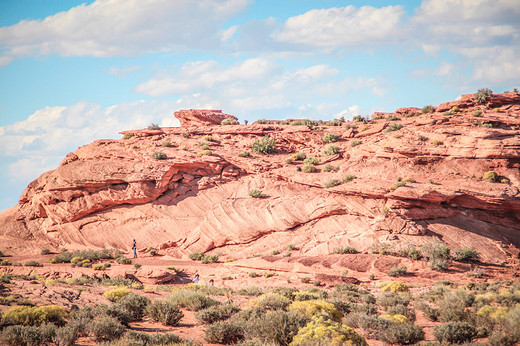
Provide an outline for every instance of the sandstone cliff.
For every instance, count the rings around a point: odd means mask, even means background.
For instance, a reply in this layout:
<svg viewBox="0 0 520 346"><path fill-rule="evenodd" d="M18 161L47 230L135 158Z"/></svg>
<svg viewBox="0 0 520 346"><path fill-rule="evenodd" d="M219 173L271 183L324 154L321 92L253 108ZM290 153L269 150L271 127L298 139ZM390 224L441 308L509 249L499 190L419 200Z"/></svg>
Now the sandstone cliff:
<svg viewBox="0 0 520 346"><path fill-rule="evenodd" d="M125 131L121 140L98 140L67 155L56 170L45 173L26 187L18 205L0 213L0 238L4 252L27 251L35 252L44 247L93 248L115 247L128 250L134 237L140 245L158 247L171 256L181 258L194 251L217 252L237 257L269 252L276 246L294 244L302 255L327 254L337 247L352 246L364 252L376 243L394 244L396 248L440 238L453 248L475 246L486 261L500 262L517 255L520 244L520 96L516 93L494 95L484 106L474 102L470 95L436 107L436 112L421 115L417 108L403 108L391 114L377 113L372 121L343 123L338 126L293 126L278 122L247 125L191 125L199 123L216 123L189 111L177 112L184 127ZM276 153L263 155L251 151L252 143L266 135L276 140ZM301 171L302 161L290 161L291 155L298 152L321 159L314 174ZM342 180L348 175L356 176L353 180L327 188L332 179ZM322 139L328 134L339 135L337 143L325 144ZM497 182L491 182L481 178L489 171L497 172ZM261 190L268 198L251 198L248 193L253 189ZM324 152L332 144L340 150L330 156ZM153 159L152 154L162 151L165 159ZM238 156L248 150L251 156Z"/></svg>

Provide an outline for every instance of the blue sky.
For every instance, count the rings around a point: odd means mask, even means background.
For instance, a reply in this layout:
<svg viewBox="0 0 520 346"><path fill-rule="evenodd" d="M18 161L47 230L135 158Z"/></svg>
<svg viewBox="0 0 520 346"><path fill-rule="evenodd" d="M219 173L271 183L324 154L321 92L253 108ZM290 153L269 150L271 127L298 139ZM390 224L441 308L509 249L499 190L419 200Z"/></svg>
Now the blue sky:
<svg viewBox="0 0 520 346"><path fill-rule="evenodd" d="M44 172L57 166L66 153L99 138L120 138L119 131L145 127L152 123L168 126L177 126L173 111L190 108L217 108L250 122L260 118L279 119L301 117L316 119L330 119L341 116L369 115L376 111L391 111L403 106L437 105L486 86L499 93L520 86L520 0L328 1L292 0L98 0L94 1L58 0L0 0L0 210L13 206L28 183Z"/></svg>

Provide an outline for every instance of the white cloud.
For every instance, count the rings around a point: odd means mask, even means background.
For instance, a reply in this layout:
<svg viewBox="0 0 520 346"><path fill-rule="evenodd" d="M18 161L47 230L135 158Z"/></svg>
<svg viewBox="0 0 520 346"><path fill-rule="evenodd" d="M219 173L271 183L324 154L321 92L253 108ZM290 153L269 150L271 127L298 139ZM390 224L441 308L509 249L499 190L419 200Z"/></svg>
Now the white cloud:
<svg viewBox="0 0 520 346"><path fill-rule="evenodd" d="M404 14L403 6L390 6L379 8L368 6L357 8L353 6L347 6L342 8L336 8L312 10L300 15L288 19L279 33L275 34L275 39L279 41L321 47L356 46L362 46L378 44L386 44L394 41L400 30L400 22Z"/></svg>
<svg viewBox="0 0 520 346"><path fill-rule="evenodd" d="M290 69L268 58L262 57L237 62L231 66L212 61L189 62L176 71L165 72L137 86L134 91L151 96L174 95L178 96L178 105L189 108L202 107L210 107L221 108L238 116L269 110L272 116L282 117L301 116L328 118L340 110L338 104L346 103L350 92L361 90L368 90L378 96L384 95L385 90L382 82L376 78L350 78L341 75L340 71L326 64L321 64L295 69ZM273 110L279 110L273 114Z"/></svg>
<svg viewBox="0 0 520 346"><path fill-rule="evenodd" d="M346 109L341 110L340 112L334 115L334 118L339 118L343 117L348 120L352 119L354 116L361 115L362 113L361 107L357 105L352 105L354 106L351 106Z"/></svg>
<svg viewBox="0 0 520 346"><path fill-rule="evenodd" d="M223 23L246 8L250 0L206 0L202 1L182 0L149 0L145 1L133 0L98 0L91 4L76 6L68 11L58 13L41 20L25 20L11 26L0 28L0 49L4 52L0 58L0 66L5 65L13 59L28 56L46 55L56 53L65 56L94 56L98 57L138 55L149 52L168 51L185 48L208 48L220 44Z"/></svg>
<svg viewBox="0 0 520 346"><path fill-rule="evenodd" d="M176 109L173 105L151 101L139 101L132 103L116 105L103 109L99 105L86 102L80 102L71 106L47 107L37 111L23 121L0 127L0 147L5 148L0 155L4 160L3 167L7 158L12 161L7 168L13 180L24 180L33 179L45 171L56 167L67 152L74 151L79 147L101 138L120 138L119 132L123 130L144 128L153 122L165 126L178 126L179 124L172 114Z"/></svg>

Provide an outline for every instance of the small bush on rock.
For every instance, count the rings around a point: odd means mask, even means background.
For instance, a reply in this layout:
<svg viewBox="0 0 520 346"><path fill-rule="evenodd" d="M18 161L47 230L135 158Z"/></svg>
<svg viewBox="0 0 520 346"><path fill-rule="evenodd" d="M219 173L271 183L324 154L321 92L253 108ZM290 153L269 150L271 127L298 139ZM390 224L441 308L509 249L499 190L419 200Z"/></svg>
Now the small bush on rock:
<svg viewBox="0 0 520 346"><path fill-rule="evenodd" d="M494 171L489 171L485 172L482 179L491 182L496 182L498 178L498 174Z"/></svg>
<svg viewBox="0 0 520 346"><path fill-rule="evenodd" d="M332 133L328 133L322 138L322 142L324 143L328 143L337 142L339 139L339 135Z"/></svg>
<svg viewBox="0 0 520 346"><path fill-rule="evenodd" d="M473 96L473 100L474 100L478 103L482 104L486 102L490 99L493 92L491 89L487 88L480 88Z"/></svg>
<svg viewBox="0 0 520 346"><path fill-rule="evenodd" d="M226 118L221 121L221 125L238 125L239 123L237 119L233 118Z"/></svg>
<svg viewBox="0 0 520 346"><path fill-rule="evenodd" d="M332 145L330 146L323 152L327 155L333 155L338 153L339 151L339 147L335 146L336 145Z"/></svg>
<svg viewBox="0 0 520 346"><path fill-rule="evenodd" d="M248 194L249 194L250 197L257 198L265 198L269 197L265 194L263 194L261 190L253 189L254 190L250 190Z"/></svg>
<svg viewBox="0 0 520 346"><path fill-rule="evenodd" d="M157 151L153 153L151 154L153 155L151 155L153 159L159 160L163 160L167 158L166 154L162 153L164 152Z"/></svg>
<svg viewBox="0 0 520 346"><path fill-rule="evenodd" d="M472 247L465 247L455 251L453 258L457 261L468 262L469 262L477 260L479 256L478 252Z"/></svg>
<svg viewBox="0 0 520 346"><path fill-rule="evenodd" d="M260 140L255 140L252 145L252 149L254 153L261 154L268 154L276 152L275 145L275 139L270 137L267 135Z"/></svg>

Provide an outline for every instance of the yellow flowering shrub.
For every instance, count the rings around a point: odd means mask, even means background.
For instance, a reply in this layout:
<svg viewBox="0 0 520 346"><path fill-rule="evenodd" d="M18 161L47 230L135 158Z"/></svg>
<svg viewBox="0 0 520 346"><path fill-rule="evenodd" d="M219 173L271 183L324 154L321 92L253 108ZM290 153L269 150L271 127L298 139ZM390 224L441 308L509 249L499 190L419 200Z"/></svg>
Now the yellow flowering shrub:
<svg viewBox="0 0 520 346"><path fill-rule="evenodd" d="M368 346L368 345L364 338L358 334L355 330L340 323L330 320L323 316L315 317L304 327L300 329L298 333L293 339L290 345L293 346L306 345L318 343L320 344L339 345L345 345Z"/></svg>
<svg viewBox="0 0 520 346"><path fill-rule="evenodd" d="M321 314L325 313L336 322L340 322L343 316L343 314L331 303L321 300L308 300L306 301L295 301L288 307L288 311L295 311L306 316L311 317Z"/></svg>
<svg viewBox="0 0 520 346"><path fill-rule="evenodd" d="M113 302L116 302L130 294L130 290L126 287L121 287L110 290L103 292L103 296Z"/></svg>

